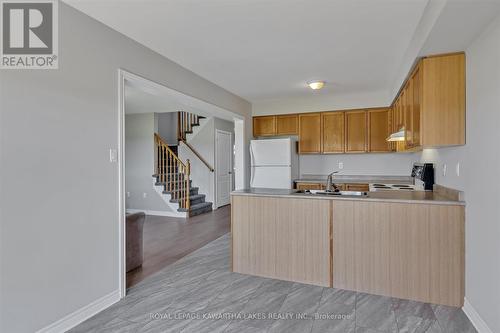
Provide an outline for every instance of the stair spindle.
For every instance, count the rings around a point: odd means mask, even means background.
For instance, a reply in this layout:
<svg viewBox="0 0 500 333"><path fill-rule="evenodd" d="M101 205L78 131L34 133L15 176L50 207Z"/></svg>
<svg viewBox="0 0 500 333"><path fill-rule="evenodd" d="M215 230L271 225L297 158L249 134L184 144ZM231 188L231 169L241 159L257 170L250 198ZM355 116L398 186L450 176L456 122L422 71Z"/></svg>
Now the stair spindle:
<svg viewBox="0 0 500 333"><path fill-rule="evenodd" d="M186 170L185 183L186 181L185 187L187 192L186 193L186 209L189 210L190 208L190 167L190 161L188 158L186 161Z"/></svg>

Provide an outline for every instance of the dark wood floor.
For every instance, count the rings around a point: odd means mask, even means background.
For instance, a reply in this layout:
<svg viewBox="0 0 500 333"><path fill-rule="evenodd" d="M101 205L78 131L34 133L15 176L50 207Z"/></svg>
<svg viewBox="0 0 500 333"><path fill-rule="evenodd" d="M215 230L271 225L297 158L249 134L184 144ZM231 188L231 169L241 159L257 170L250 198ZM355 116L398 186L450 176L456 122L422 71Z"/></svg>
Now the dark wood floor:
<svg viewBox="0 0 500 333"><path fill-rule="evenodd" d="M230 204L208 213L186 219L178 218L154 216L147 216L144 224L143 237L143 247L144 260L142 266L128 273L126 278L127 288L131 287L141 281L146 277L160 270L190 253L200 248L230 231Z"/></svg>

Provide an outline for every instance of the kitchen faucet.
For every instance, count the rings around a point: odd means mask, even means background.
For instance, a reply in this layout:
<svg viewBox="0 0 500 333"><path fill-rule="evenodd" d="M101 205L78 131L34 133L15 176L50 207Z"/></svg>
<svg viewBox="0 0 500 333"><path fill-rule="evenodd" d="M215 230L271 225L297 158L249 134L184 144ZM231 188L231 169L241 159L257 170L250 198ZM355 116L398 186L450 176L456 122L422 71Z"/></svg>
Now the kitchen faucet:
<svg viewBox="0 0 500 333"><path fill-rule="evenodd" d="M339 173L339 171L335 171L331 173L330 173L327 178L326 190L324 191L329 192L338 192L339 190L339 189L336 184L333 183L333 175Z"/></svg>

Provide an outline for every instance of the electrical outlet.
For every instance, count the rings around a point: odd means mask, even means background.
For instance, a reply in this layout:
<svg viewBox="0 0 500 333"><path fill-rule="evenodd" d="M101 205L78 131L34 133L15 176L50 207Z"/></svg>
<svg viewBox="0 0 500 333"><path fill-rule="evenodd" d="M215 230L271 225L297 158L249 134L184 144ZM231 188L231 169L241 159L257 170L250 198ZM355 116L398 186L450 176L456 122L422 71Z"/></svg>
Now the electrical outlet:
<svg viewBox="0 0 500 333"><path fill-rule="evenodd" d="M447 168L447 164L443 164L442 170L442 174L444 178L446 176Z"/></svg>
<svg viewBox="0 0 500 333"><path fill-rule="evenodd" d="M338 165L338 169L341 170L342 170L344 166L343 162L339 162Z"/></svg>
<svg viewBox="0 0 500 333"><path fill-rule="evenodd" d="M143 198L147 198L147 194L145 191L143 194Z"/></svg>
<svg viewBox="0 0 500 333"><path fill-rule="evenodd" d="M131 194L130 192L126 192L126 197L129 198L130 198Z"/></svg>
<svg viewBox="0 0 500 333"><path fill-rule="evenodd" d="M461 163L457 162L456 167L456 174L458 178L460 175L460 164Z"/></svg>

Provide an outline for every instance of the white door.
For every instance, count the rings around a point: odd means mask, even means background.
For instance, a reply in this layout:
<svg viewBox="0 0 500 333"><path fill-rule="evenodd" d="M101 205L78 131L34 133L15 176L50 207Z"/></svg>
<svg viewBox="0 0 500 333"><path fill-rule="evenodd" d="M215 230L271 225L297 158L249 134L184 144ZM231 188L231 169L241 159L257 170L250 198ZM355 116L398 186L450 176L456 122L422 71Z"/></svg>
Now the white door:
<svg viewBox="0 0 500 333"><path fill-rule="evenodd" d="M232 190L232 159L233 151L231 134L232 133L220 130L216 130L216 181L216 208L220 207L230 203L230 193Z"/></svg>

